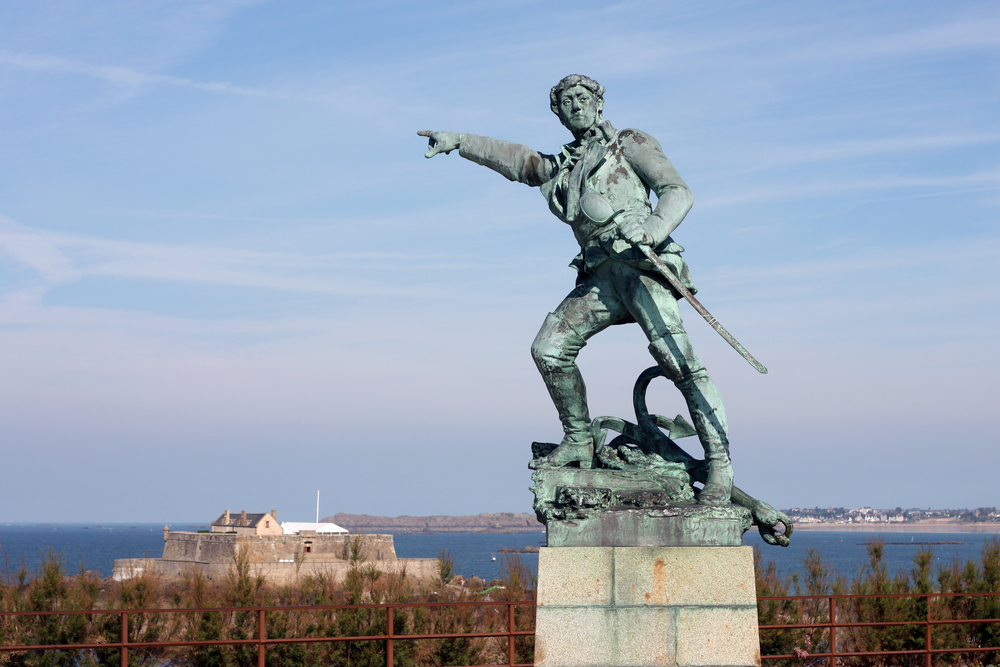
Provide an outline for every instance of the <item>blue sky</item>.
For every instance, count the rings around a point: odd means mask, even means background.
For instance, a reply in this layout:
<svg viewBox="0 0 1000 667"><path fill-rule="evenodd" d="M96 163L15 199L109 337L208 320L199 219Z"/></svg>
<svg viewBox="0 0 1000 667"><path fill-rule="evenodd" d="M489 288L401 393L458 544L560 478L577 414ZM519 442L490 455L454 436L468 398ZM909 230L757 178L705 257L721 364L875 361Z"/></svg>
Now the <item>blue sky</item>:
<svg viewBox="0 0 1000 667"><path fill-rule="evenodd" d="M765 377L752 370L685 304L686 327L727 402L737 486L777 506L971 507L1000 504L997 488L1000 372L1000 5L993 2L365 2L8 2L0 8L0 521L208 521L223 509L276 510L287 520L310 520L319 488L323 513L419 514L530 510L529 443L560 438L559 424L527 350L544 317L572 287L573 234L549 213L539 193L453 155L424 160L419 129L444 129L500 137L551 152L571 138L548 109L548 89L566 73L587 73L607 87L605 116L619 128L638 127L656 137L694 193L695 206L677 233L705 304L771 371ZM595 415L630 417L631 383L652 362L638 327L604 331L580 355ZM680 396L666 384L651 389L650 409L669 416L683 410Z"/></svg>

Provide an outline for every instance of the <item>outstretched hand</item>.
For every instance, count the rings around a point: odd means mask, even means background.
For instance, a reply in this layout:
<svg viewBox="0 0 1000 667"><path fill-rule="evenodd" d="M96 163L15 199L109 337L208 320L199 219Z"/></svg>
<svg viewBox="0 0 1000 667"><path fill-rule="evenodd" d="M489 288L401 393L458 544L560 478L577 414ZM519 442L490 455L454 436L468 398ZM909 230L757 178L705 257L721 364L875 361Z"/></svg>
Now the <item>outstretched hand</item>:
<svg viewBox="0 0 1000 667"><path fill-rule="evenodd" d="M425 154L425 158L430 158L442 152L447 154L456 149L460 148L461 140L461 134L452 132L426 130L417 132L417 135L430 138L428 144L429 149Z"/></svg>

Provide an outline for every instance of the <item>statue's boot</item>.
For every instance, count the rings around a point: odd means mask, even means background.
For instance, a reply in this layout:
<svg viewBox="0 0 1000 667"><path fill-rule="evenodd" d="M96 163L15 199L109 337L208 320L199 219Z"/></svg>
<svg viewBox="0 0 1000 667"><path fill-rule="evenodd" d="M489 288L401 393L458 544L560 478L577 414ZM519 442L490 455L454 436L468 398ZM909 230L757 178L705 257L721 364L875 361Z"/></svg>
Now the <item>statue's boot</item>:
<svg viewBox="0 0 1000 667"><path fill-rule="evenodd" d="M734 477L730 460L727 453L724 460L707 459L708 469L708 476L703 488L698 494L698 503L705 505L723 505L730 504Z"/></svg>
<svg viewBox="0 0 1000 667"><path fill-rule="evenodd" d="M729 453L728 431L725 411L719 391L693 350L685 332L653 340L649 346L650 352L667 377L672 380L684 397L695 428L704 451L708 477L697 499L700 504L711 505L726 504L730 502L733 480L733 473Z"/></svg>
<svg viewBox="0 0 1000 667"><path fill-rule="evenodd" d="M576 463L580 468L591 469L594 457L594 440L587 402L586 386L575 360L586 341L562 318L550 312L532 346L532 355L556 409L564 431L564 436L560 444L549 455L533 460L528 466L532 469L561 468Z"/></svg>

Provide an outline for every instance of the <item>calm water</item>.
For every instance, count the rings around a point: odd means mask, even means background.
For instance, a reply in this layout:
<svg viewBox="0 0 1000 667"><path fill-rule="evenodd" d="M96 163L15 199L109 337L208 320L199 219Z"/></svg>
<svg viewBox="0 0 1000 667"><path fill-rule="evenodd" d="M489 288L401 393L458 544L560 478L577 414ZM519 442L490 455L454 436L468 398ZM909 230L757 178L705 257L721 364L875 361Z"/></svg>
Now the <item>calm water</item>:
<svg viewBox="0 0 1000 667"><path fill-rule="evenodd" d="M108 524L96 525L74 524L0 524L0 576L16 573L22 559L32 573L49 549L62 554L68 573L77 574L82 564L88 570L97 570L103 576L111 575L114 558L162 557L163 547L162 524ZM454 557L456 572L465 576L475 575L488 580L499 576L502 557L499 548L519 549L528 546L541 546L544 541L544 533L484 534L464 533L396 535L394 540L398 556L414 558L434 558L444 549ZM170 525L172 530L191 530L206 529L203 525L178 523ZM522 561L534 571L537 567L537 554L521 554Z"/></svg>
<svg viewBox="0 0 1000 667"><path fill-rule="evenodd" d="M22 559L32 572L48 548L62 554L69 573L77 573L82 563L86 569L99 571L103 576L111 575L113 559L163 555L162 524L105 524L101 525L65 524L54 525L0 524L0 575L15 573ZM867 561L865 539L877 538L906 544L887 544L885 550L890 572L910 569L920 542L956 541L963 544L933 546L936 564L947 564L957 557L961 560L978 559L984 542L993 536L976 533L870 533L802 531L795 533L790 548L779 548L764 544L754 531L744 537L744 544L760 547L764 562L774 561L783 574L802 572L802 563L808 548L816 549L833 570L851 579ZM395 536L396 552L401 557L435 558L444 548L454 557L456 572L465 576L475 575L488 580L499 576L503 556L498 550L503 547L514 549L544 545L544 533L504 534L443 533L439 534L399 534ZM520 554L521 561L533 570L537 568L537 554ZM196 530L205 526L178 523L170 525L173 530Z"/></svg>
<svg viewBox="0 0 1000 667"><path fill-rule="evenodd" d="M979 533L909 533L899 532L883 533L875 532L800 531L793 534L791 546L783 548L767 545L754 530L744 535L744 544L760 548L763 562L773 561L783 574L803 573L802 562L810 548L820 553L825 563L834 571L842 575L850 582L868 562L865 540L880 539L885 541L885 559L890 575L895 575L900 569L908 572L912 569L914 556L923 545L918 543L958 542L962 544L935 544L928 546L933 550L934 558L933 573L940 565L950 565L956 557L963 562L972 559L978 562L984 542L993 539L994 535Z"/></svg>
<svg viewBox="0 0 1000 667"><path fill-rule="evenodd" d="M50 550L62 554L68 573L75 574L80 570L81 564L88 570L97 570L104 576L109 576L112 571L113 560L118 558L161 557L163 550L163 524L44 524L40 525L18 524L0 524L0 574L15 574L23 559L29 570L33 572L39 563L43 554ZM189 529L185 524L171 526L178 530Z"/></svg>

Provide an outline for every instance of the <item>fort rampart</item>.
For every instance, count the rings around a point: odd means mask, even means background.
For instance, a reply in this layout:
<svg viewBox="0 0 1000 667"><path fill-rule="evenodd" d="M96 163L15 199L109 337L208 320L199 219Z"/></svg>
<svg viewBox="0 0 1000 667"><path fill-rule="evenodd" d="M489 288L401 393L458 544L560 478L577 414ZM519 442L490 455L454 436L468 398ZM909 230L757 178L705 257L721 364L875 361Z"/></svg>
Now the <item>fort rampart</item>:
<svg viewBox="0 0 1000 667"><path fill-rule="evenodd" d="M233 549L237 546L247 549L250 561L256 563L294 562L295 554L300 554L309 562L327 562L346 561L350 554L351 539L360 538L363 555L367 561L397 560L392 535L374 534L310 534L249 536L224 533L199 533L171 531L165 534L163 560L169 560L227 564L231 562Z"/></svg>
<svg viewBox="0 0 1000 667"><path fill-rule="evenodd" d="M427 581L433 580L437 575L437 559L400 559L396 556L392 534L319 534L308 532L292 535L239 535L231 533L201 533L164 531L165 546L162 558L116 559L112 577L119 580L150 572L168 579L179 578L186 574L199 573L210 579L225 577L232 562L235 549L244 549L255 569L273 583L288 583L303 575L326 574L341 580L350 569L349 560L352 540L358 540L364 561L381 571L406 571L408 576Z"/></svg>

